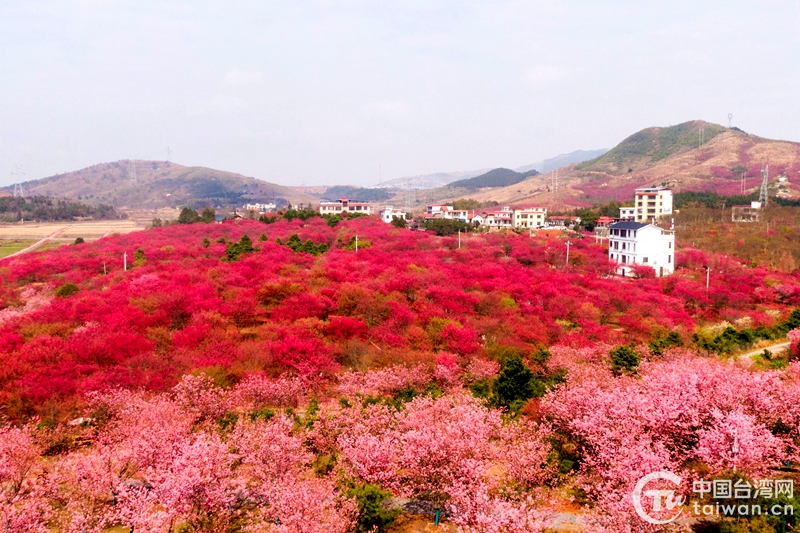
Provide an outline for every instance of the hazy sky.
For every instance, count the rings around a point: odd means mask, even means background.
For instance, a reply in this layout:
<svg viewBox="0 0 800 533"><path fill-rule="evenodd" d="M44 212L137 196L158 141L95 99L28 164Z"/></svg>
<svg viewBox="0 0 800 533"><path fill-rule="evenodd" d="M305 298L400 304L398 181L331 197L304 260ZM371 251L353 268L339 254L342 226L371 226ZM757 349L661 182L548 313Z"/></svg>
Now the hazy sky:
<svg viewBox="0 0 800 533"><path fill-rule="evenodd" d="M0 184L46 176L103 162L132 158L165 160L168 145L174 162L228 170L283 184L376 184L381 167L383 180L410 175L501 166L513 168L572 150L611 147L640 128L702 119L726 125L729 111L736 127L767 137L800 141L800 4L799 0L721 1L499 1L439 0L289 1L1 0L0 11ZM15 180L16 164L27 174Z"/></svg>

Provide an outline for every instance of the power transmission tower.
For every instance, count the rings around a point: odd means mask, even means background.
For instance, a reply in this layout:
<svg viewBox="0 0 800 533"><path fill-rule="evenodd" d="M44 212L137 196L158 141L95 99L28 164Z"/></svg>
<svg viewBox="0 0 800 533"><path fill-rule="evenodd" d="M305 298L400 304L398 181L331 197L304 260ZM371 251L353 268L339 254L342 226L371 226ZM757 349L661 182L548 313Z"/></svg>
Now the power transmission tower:
<svg viewBox="0 0 800 533"><path fill-rule="evenodd" d="M22 183L14 183L14 190L13 197L20 197L24 198L24 191ZM20 177L25 175L25 173L22 169L22 165L15 165L15 171L10 174L15 177L15 181L19 179Z"/></svg>
<svg viewBox="0 0 800 533"><path fill-rule="evenodd" d="M759 200L761 203L762 208L767 206L768 198L768 191L769 171L768 164L763 166L761 171L762 181L760 192Z"/></svg>
<svg viewBox="0 0 800 533"><path fill-rule="evenodd" d="M131 160L130 175L130 181L131 185L137 185L138 181L136 168L136 164L135 160Z"/></svg>
<svg viewBox="0 0 800 533"><path fill-rule="evenodd" d="M167 154L166 162L169 162L170 160L172 151L170 147L168 146L166 149L166 156Z"/></svg>
<svg viewBox="0 0 800 533"><path fill-rule="evenodd" d="M414 207L416 203L416 189L410 188L408 180L405 181L406 194L405 209L406 213L409 213Z"/></svg>
<svg viewBox="0 0 800 533"><path fill-rule="evenodd" d="M733 115L734 114L730 113L728 115L728 128L731 129L732 125L732 119Z"/></svg>

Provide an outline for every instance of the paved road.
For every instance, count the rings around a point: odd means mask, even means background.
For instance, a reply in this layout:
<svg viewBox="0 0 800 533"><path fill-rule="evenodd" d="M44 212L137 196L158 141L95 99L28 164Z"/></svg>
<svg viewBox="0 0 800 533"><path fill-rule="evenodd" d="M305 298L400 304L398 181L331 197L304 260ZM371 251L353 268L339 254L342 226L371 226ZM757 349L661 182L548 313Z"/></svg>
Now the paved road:
<svg viewBox="0 0 800 533"><path fill-rule="evenodd" d="M38 248L51 239L56 237L57 235L71 227L71 225L59 229L50 235L43 238L30 246L12 254L0 259L0 260L12 257L33 251Z"/></svg>
<svg viewBox="0 0 800 533"><path fill-rule="evenodd" d="M739 355L739 359L748 359L755 355L763 353L765 349L769 351L773 354L777 353L789 347L791 342L785 341L779 343L764 347L744 353Z"/></svg>

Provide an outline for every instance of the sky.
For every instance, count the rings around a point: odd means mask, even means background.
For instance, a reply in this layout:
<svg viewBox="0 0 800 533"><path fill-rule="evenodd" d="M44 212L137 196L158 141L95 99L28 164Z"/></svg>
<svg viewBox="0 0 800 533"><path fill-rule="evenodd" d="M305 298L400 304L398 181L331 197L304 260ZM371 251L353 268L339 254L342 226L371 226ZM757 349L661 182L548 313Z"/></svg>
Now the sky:
<svg viewBox="0 0 800 533"><path fill-rule="evenodd" d="M699 119L726 125L731 112L733 126L769 138L800 141L800 1L786 0L683 2L504 0L303 1L3 0L0 4L0 186L123 159L163 160L236 172L284 185L346 184L367 185L394 178L439 172L499 167L513 168L579 149L609 148L640 129Z"/></svg>

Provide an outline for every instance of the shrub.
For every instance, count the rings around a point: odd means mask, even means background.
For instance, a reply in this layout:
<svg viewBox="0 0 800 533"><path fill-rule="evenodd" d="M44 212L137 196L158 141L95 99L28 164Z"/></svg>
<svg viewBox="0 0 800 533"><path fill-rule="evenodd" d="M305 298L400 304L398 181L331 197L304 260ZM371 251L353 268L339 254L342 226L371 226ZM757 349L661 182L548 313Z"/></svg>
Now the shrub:
<svg viewBox="0 0 800 533"><path fill-rule="evenodd" d="M640 358L636 351L634 350L632 345L620 346L610 351L610 355L612 367L615 374L619 374L623 372L631 373L635 372L640 362Z"/></svg>
<svg viewBox="0 0 800 533"><path fill-rule="evenodd" d="M244 234L237 243L229 243L226 249L226 257L222 260L231 261L237 261L243 253L251 253L255 250L248 235Z"/></svg>
<svg viewBox="0 0 800 533"><path fill-rule="evenodd" d="M358 510L357 519L357 532L386 531L386 528L391 525L400 513L400 509L387 510L384 506L384 502L393 495L391 492L383 490L378 486L370 483L366 483L355 486L349 490L349 495L356 500Z"/></svg>
<svg viewBox="0 0 800 533"><path fill-rule="evenodd" d="M79 292L79 287L76 285L71 283L67 283L62 285L57 289L55 293L57 297L68 297L73 295Z"/></svg>

